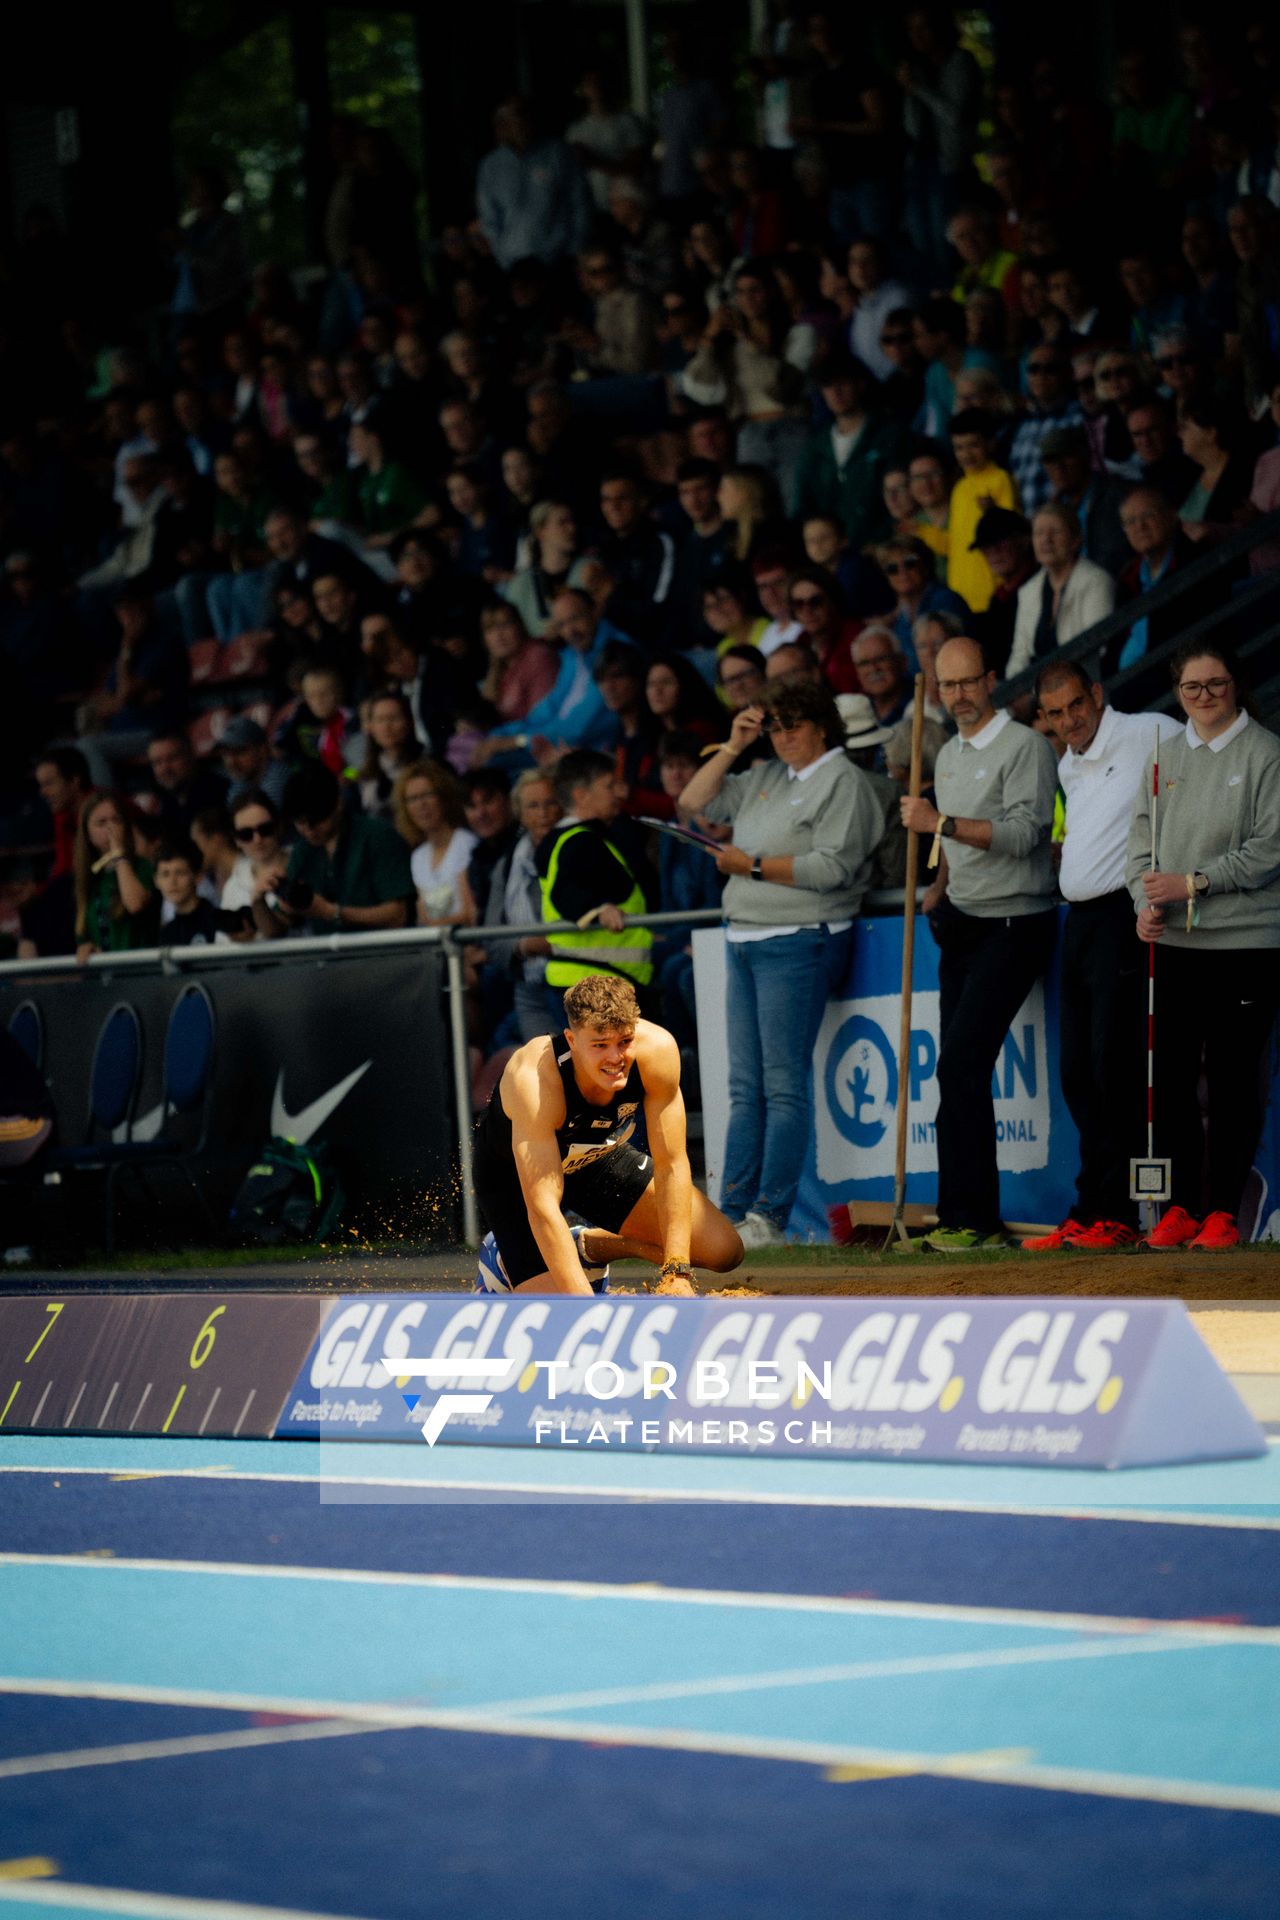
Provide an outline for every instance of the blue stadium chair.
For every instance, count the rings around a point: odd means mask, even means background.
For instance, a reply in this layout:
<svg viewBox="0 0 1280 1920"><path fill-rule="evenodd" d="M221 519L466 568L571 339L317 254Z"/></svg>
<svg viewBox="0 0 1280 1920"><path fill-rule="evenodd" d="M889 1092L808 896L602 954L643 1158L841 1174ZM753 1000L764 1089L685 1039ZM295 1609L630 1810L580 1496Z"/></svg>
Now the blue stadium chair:
<svg viewBox="0 0 1280 1920"><path fill-rule="evenodd" d="M43 1065L44 1041L44 1025L41 1010L34 1001L25 1000L16 1007L8 1022L8 1031L21 1047L36 1068L41 1069Z"/></svg>
<svg viewBox="0 0 1280 1920"><path fill-rule="evenodd" d="M129 1135L143 1066L143 1033L137 1010L131 1003L120 1002L109 1011L98 1033L90 1075L89 1104L86 1140L82 1145L56 1147L45 1160L44 1177L47 1184L59 1184L63 1173L106 1172L106 1245L110 1252L113 1244L113 1197L112 1164L127 1147L112 1138L120 1130Z"/></svg>
<svg viewBox="0 0 1280 1920"><path fill-rule="evenodd" d="M170 1010L163 1053L163 1105L157 1138L141 1141L130 1139L94 1144L92 1137L100 1127L110 1134L130 1124L141 1064L141 1030L134 1009L122 1006L114 1008L99 1037L91 1082L91 1143L58 1151L49 1164L53 1168L104 1173L104 1247L111 1254L115 1243L116 1188L123 1173L132 1169L147 1192L149 1170L170 1166L182 1176L213 1229L218 1224L207 1196L194 1176L190 1162L204 1150L207 1141L216 1025L213 1006L205 987L193 981L184 986ZM130 1014L134 1039L134 1076L126 1099L123 1094L123 1073L128 1052L128 1028L116 1015ZM179 1139L172 1130L176 1121L188 1123L181 1130L190 1135L190 1117L200 1115L194 1138Z"/></svg>

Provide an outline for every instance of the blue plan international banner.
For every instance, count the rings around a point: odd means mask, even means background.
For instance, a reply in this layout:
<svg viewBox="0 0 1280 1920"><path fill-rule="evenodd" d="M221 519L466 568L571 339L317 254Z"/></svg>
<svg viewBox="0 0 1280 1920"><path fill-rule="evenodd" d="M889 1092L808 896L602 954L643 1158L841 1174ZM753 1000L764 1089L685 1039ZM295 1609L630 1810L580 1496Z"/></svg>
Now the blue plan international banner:
<svg viewBox="0 0 1280 1920"><path fill-rule="evenodd" d="M900 1024L903 921L897 916L866 918L857 923L850 970L841 994L828 1005L815 1049L813 1065L813 1131L805 1176L790 1224L792 1235L828 1239L827 1208L852 1201L892 1200L899 1086L896 1059ZM1057 967L1034 989L1010 1027L993 1078L1003 1214L1007 1220L1055 1222L1070 1212L1077 1161L1077 1136L1061 1092L1058 1071ZM912 1025L905 1095L908 1102L907 1199L927 1204L936 1198L935 1126L939 1035L938 951L925 922L916 923ZM708 1028L717 1028L710 1057L727 1058L722 931L699 929L694 940L700 1048L707 1058ZM718 1188L727 1118L727 1076L703 1074L704 1122L708 1177L714 1198Z"/></svg>

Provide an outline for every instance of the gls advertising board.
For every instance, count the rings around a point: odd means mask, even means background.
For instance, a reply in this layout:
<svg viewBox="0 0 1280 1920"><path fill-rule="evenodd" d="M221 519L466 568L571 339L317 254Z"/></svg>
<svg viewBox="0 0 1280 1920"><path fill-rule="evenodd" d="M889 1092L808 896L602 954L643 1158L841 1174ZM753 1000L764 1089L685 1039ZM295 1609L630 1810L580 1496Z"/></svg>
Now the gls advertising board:
<svg viewBox="0 0 1280 1920"><path fill-rule="evenodd" d="M276 1429L283 1436L400 1440L425 1427L433 1441L604 1451L668 1450L1104 1467L1262 1454L1266 1441L1178 1303L1145 1301L908 1300L752 1302L633 1299L453 1299L396 1295L339 1301L316 1338ZM474 1393L482 1361L485 1392Z"/></svg>

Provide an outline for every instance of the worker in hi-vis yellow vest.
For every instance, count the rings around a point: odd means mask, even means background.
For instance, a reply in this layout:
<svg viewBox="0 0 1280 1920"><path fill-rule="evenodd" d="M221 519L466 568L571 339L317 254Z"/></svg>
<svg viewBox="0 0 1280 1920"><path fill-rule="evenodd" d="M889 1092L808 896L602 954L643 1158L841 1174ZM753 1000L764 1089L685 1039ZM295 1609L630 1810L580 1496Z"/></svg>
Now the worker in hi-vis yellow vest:
<svg viewBox="0 0 1280 1920"><path fill-rule="evenodd" d="M555 774L556 794L566 814L541 844L537 857L544 922L573 922L569 931L547 934L551 952L546 974L547 986L560 992L591 973L616 973L630 980L643 995L653 976L651 929L629 925L629 920L650 910L653 883L647 860L629 844L630 836L610 832L621 811L622 795L611 758L593 750L579 749L562 756Z"/></svg>

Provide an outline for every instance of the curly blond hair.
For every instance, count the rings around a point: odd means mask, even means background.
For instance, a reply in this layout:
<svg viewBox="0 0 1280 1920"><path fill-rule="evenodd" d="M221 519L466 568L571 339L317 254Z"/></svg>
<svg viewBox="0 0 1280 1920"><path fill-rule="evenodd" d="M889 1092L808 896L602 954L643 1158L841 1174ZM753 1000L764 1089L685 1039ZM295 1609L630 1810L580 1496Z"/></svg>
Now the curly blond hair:
<svg viewBox="0 0 1280 1920"><path fill-rule="evenodd" d="M578 981L564 993L565 1014L569 1025L575 1028L588 1027L598 1032L632 1033L641 1015L632 983L620 976L595 974Z"/></svg>

